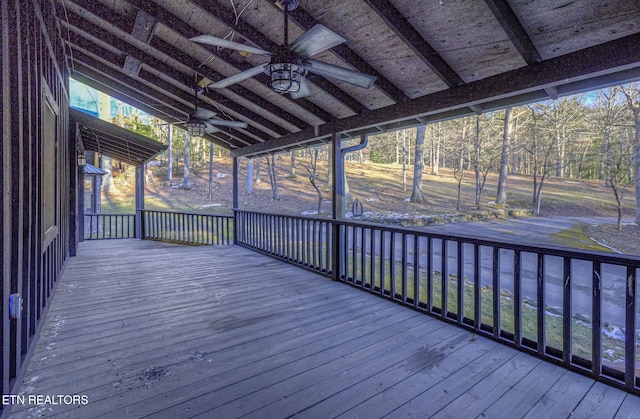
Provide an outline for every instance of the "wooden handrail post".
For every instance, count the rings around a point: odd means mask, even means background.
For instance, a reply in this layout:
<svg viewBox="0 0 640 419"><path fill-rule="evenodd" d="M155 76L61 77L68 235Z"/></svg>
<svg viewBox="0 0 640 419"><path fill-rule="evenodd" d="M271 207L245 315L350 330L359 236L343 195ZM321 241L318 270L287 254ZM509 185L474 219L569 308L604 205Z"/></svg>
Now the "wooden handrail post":
<svg viewBox="0 0 640 419"><path fill-rule="evenodd" d="M145 165L141 164L136 168L135 175L135 203L136 209L135 232L135 237L141 239L143 238L143 232L141 229L143 224L140 218L141 212L144 208L144 191L145 183L144 179Z"/></svg>

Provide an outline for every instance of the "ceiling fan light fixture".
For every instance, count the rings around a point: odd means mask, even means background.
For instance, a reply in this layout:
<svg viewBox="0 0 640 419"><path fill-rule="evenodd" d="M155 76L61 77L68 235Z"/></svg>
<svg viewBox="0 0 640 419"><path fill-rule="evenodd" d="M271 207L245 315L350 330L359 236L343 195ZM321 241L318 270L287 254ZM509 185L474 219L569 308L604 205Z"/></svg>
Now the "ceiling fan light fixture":
<svg viewBox="0 0 640 419"><path fill-rule="evenodd" d="M299 92L302 79L307 75L307 70L303 67L299 65L285 62L280 63L273 63L268 66L268 71L270 78L270 86L276 91L280 93L295 93Z"/></svg>
<svg viewBox="0 0 640 419"><path fill-rule="evenodd" d="M206 123L199 121L194 120L190 121L187 121L184 125L188 132L192 137L200 137L204 136L206 127Z"/></svg>

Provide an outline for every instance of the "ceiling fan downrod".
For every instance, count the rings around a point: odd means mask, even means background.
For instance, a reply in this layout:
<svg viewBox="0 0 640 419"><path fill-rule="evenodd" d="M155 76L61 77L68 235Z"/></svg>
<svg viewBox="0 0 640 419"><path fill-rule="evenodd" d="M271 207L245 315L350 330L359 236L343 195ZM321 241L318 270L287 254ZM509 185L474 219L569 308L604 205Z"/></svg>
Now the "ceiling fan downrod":
<svg viewBox="0 0 640 419"><path fill-rule="evenodd" d="M295 10L298 6L298 0L279 0L280 4L284 10L284 45L287 46L289 45L288 40L288 16L289 12Z"/></svg>

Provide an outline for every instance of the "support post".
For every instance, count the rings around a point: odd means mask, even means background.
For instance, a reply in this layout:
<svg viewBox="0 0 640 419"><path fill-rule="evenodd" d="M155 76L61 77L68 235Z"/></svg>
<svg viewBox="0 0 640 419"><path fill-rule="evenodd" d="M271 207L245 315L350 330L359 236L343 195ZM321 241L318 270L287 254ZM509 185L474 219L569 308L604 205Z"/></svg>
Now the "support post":
<svg viewBox="0 0 640 419"><path fill-rule="evenodd" d="M232 163L232 202L234 214L234 226L233 245L237 244L237 238L240 233L238 228L239 224L237 214L235 213L238 208L239 204L238 199L238 158L233 156Z"/></svg>
<svg viewBox="0 0 640 419"><path fill-rule="evenodd" d="M77 167L77 173L78 178L77 197L78 200L77 205L78 209L77 214L78 219L77 224L77 238L78 242L84 242L84 230L85 226L84 221L85 206L84 201L85 192L84 185L84 167Z"/></svg>
<svg viewBox="0 0 640 419"><path fill-rule="evenodd" d="M83 178L82 173L83 167L78 165L78 139L79 135L78 128L78 123L69 125L69 147L68 151L69 167L69 195L68 234L69 256L76 256L79 237L79 232L78 227L80 215L78 210L79 208L79 202L81 199L79 183L83 183Z"/></svg>
<svg viewBox="0 0 640 419"><path fill-rule="evenodd" d="M144 180L145 166L146 165L142 164L136 168L135 185L135 205L136 209L135 224L135 237L139 239L144 239L144 229L142 217L142 210L144 210L144 194L145 182Z"/></svg>
<svg viewBox="0 0 640 419"><path fill-rule="evenodd" d="M341 253L342 243L340 239L340 226L336 221L344 218L344 161L341 148L341 137L339 132L334 132L332 136L332 183L332 218L334 221L332 224L332 274L334 280L340 280Z"/></svg>

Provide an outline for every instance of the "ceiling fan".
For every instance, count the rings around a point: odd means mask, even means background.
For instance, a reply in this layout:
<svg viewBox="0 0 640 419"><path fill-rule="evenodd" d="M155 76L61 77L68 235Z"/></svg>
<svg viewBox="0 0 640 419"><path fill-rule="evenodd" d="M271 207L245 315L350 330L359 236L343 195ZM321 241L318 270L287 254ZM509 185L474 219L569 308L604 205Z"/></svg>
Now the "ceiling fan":
<svg viewBox="0 0 640 419"><path fill-rule="evenodd" d="M298 6L298 0L278 0L284 11L284 44L280 46L273 52L209 35L202 35L191 38L191 41L234 50L246 53L269 56L272 60L267 64L261 64L252 68L208 85L214 88L223 88L265 72L270 78L270 86L279 93L289 93L293 99L308 96L311 92L306 80L307 73L312 73L331 78L364 88L369 88L376 79L376 77L338 66L311 59L312 56L346 42L344 38L321 24L317 24L298 38L293 44L288 45L288 14Z"/></svg>
<svg viewBox="0 0 640 419"><path fill-rule="evenodd" d="M226 120L214 118L216 112L206 109L198 108L198 93L202 92L202 89L196 85L194 87L194 103L195 111L189 116L187 120L182 123L185 127L191 136L203 136L205 133L210 134L220 131L217 127L247 128L247 123L243 121Z"/></svg>

